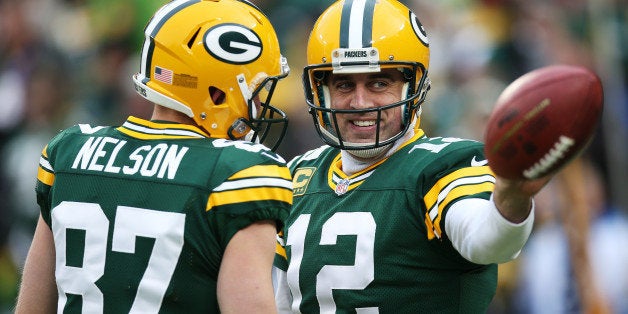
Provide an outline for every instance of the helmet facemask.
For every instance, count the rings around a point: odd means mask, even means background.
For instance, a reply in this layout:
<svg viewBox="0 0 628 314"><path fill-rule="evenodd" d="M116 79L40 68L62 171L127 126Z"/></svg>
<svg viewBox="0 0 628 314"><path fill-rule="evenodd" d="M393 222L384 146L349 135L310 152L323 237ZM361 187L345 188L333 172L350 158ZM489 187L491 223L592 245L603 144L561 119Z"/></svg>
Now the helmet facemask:
<svg viewBox="0 0 628 314"><path fill-rule="evenodd" d="M316 129L320 137L328 145L348 151L356 157L369 158L379 155L405 136L412 125L418 127L418 114L430 85L427 77L429 62L429 43L426 32L415 14L400 2L393 0L378 0L350 1L335 1L317 20L308 39L307 58L308 65L303 71L303 82L306 99ZM360 75L388 71L395 68L403 73L403 87L398 98L392 104L378 103L377 107L362 109L336 109L331 107L330 90L327 81L331 75ZM349 137L354 134L341 134L344 125L339 124L339 118L343 115L361 115L370 120L375 119L375 125L370 126L375 133L370 140L357 140L368 142L361 143ZM386 118L390 116L390 111L400 111L400 122L399 130L391 130L388 121L381 122L382 117ZM368 138L368 133L363 133L361 138ZM358 120L353 120L354 124L359 125ZM400 79L395 74L395 80Z"/></svg>
<svg viewBox="0 0 628 314"><path fill-rule="evenodd" d="M397 62L381 63L381 68L396 68L404 74L404 86L399 101L384 106L361 109L337 109L331 108L331 102L327 82L332 71L329 66L324 64L304 67L303 81L309 112L312 116L316 130L323 141L330 146L350 151L364 151L373 150L372 154L376 155L380 148L385 148L391 145L406 133L416 117L417 112L424 101L429 87L429 80L424 66L419 63ZM348 114L367 114L375 112L376 122L375 140L370 143L355 143L347 141L345 135L343 135L338 124L338 116ZM380 138L380 124L382 113L386 110L392 110L400 107L401 125L399 132L389 138ZM356 152L358 156L364 155L369 156L371 152ZM362 73L358 70L354 73Z"/></svg>
<svg viewBox="0 0 628 314"><path fill-rule="evenodd" d="M286 63L286 71L280 76L269 77L262 73L255 77L247 87L243 76L238 77L239 83L244 97L247 101L249 119L241 118L235 121L228 131L229 137L234 140L244 138L245 140L257 143L262 143L275 151L285 136L287 129L288 119L286 113L278 108L271 105L270 102L278 82L289 74L289 70Z"/></svg>

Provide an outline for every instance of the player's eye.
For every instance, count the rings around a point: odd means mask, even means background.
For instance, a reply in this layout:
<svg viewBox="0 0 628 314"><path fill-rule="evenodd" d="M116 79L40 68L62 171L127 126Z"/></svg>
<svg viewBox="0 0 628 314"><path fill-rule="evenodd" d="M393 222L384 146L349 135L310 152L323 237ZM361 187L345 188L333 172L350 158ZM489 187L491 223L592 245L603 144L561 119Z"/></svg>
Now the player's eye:
<svg viewBox="0 0 628 314"><path fill-rule="evenodd" d="M391 83L385 80L375 80L377 81L372 81L369 85L372 89L377 90L382 90L387 88L390 84Z"/></svg>
<svg viewBox="0 0 628 314"><path fill-rule="evenodd" d="M349 81L336 81L338 82L334 82L334 87L336 90L343 91L349 91L353 88L355 84Z"/></svg>

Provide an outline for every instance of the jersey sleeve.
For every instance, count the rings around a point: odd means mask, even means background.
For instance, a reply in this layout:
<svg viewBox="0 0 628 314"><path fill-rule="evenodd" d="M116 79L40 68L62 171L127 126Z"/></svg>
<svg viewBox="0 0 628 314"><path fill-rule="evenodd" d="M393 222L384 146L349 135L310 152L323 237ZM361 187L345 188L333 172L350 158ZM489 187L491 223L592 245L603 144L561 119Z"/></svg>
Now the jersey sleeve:
<svg viewBox="0 0 628 314"><path fill-rule="evenodd" d="M76 128L76 126L58 133L43 149L40 158L38 167L36 185L35 189L37 202L40 207L41 214L45 222L50 226L51 222L50 218L51 204L52 202L50 192L55 180L54 159L57 146L66 136Z"/></svg>
<svg viewBox="0 0 628 314"><path fill-rule="evenodd" d="M465 199L452 206L448 213L446 228L449 240L459 253L467 260L477 264L505 263L517 257L525 244L532 230L534 218L534 205L526 220L520 223L512 223L502 216L492 200L474 199Z"/></svg>
<svg viewBox="0 0 628 314"><path fill-rule="evenodd" d="M207 202L206 211L215 214L216 223L222 231L223 246L226 245L236 232L254 222L264 220L275 220L279 232L282 227L292 204L292 177L285 163L279 156L266 150L261 154L245 154L237 150L225 150L221 158L228 157L229 161L220 162L217 171L229 173L226 179L211 189Z"/></svg>
<svg viewBox="0 0 628 314"><path fill-rule="evenodd" d="M462 141L450 145L440 153L439 158L434 159L431 165L425 169L429 169L424 177L424 187L425 222L427 229L428 239L441 238L445 235L444 231L445 217L450 207L460 200L472 198L489 199L494 188L495 178L487 163L483 153L483 146L480 142Z"/></svg>

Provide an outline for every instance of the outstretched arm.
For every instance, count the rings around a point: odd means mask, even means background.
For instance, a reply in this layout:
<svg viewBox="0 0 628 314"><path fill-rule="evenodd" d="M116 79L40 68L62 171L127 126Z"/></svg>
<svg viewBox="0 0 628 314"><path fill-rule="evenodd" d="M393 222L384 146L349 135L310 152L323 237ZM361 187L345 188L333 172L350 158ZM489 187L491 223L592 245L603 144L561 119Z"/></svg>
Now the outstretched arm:
<svg viewBox="0 0 628 314"><path fill-rule="evenodd" d="M534 220L533 203L532 197L542 189L549 181L550 177L532 181L516 181L497 177L494 192L490 200L476 199L466 199L455 203L450 209L446 218L446 231L452 244L465 259L478 264L503 263L516 258L526 242L532 229Z"/></svg>

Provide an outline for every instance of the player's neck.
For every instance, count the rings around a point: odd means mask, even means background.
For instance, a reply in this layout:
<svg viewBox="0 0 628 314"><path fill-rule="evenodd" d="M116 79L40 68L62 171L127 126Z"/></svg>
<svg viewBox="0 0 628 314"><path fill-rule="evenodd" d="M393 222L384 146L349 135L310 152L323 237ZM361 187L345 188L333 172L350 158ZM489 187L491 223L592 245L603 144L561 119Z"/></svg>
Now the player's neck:
<svg viewBox="0 0 628 314"><path fill-rule="evenodd" d="M193 119L178 111L155 104L152 116L151 115L151 120L174 122L192 125L196 125Z"/></svg>
<svg viewBox="0 0 628 314"><path fill-rule="evenodd" d="M374 164L390 156L396 152L402 145L404 143L413 137L415 133L413 128L409 128L405 135L400 138L391 145L387 149L383 151L379 154L373 157L369 158L361 158L351 154L351 152L345 150L341 150L342 170L346 175L351 175L361 171Z"/></svg>

